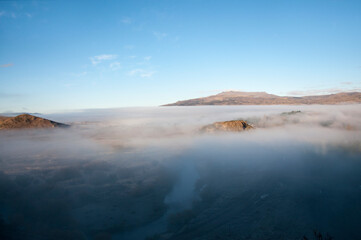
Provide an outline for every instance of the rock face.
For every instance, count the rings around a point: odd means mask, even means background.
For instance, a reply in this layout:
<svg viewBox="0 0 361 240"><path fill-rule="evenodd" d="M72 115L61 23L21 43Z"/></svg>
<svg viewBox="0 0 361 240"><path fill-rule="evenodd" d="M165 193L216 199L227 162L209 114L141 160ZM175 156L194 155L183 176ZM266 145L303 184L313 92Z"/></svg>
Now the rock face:
<svg viewBox="0 0 361 240"><path fill-rule="evenodd" d="M186 106L209 105L286 105L309 104L329 104L352 103L361 103L361 92L349 92L334 94L327 95L309 96L300 97L280 96L269 94L265 92L247 92L229 91L227 92L223 92L219 94L210 96L209 97L199 98L181 101L175 103L164 105L165 106Z"/></svg>
<svg viewBox="0 0 361 240"><path fill-rule="evenodd" d="M227 132L237 132L249 130L255 128L249 124L245 121L241 120L231 120L233 121L216 122L212 124L205 126L202 128L201 129L202 132L207 132L207 133L220 131Z"/></svg>
<svg viewBox="0 0 361 240"><path fill-rule="evenodd" d="M65 127L69 127L69 125L56 122L46 119L38 117L28 114L22 114L15 117L0 117L0 130L5 129L11 129L32 128L46 128Z"/></svg>

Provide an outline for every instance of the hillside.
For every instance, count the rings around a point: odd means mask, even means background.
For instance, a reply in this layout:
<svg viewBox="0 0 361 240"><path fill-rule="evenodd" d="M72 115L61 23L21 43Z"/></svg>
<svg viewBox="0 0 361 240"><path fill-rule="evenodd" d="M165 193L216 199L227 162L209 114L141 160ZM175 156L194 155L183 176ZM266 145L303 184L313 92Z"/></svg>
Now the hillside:
<svg viewBox="0 0 361 240"><path fill-rule="evenodd" d="M163 105L166 106L185 106L208 105L286 105L309 104L330 104L353 103L361 103L361 92L349 92L326 95L308 96L301 97L279 96L271 94L264 92L247 92L227 91L229 92L224 92L214 95L202 98L198 98L187 100L179 101L175 103Z"/></svg>
<svg viewBox="0 0 361 240"><path fill-rule="evenodd" d="M38 117L28 114L22 114L15 117L10 117L0 116L0 130L5 129L11 129L32 128L47 128L64 127L68 127L69 125L52 121L50 120Z"/></svg>

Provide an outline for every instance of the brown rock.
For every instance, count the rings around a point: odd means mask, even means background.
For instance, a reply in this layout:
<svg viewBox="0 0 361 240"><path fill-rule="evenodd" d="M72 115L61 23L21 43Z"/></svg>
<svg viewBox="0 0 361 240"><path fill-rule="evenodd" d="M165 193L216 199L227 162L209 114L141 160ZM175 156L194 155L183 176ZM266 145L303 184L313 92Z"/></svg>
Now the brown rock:
<svg viewBox="0 0 361 240"><path fill-rule="evenodd" d="M254 127L249 124L245 121L241 120L230 120L232 121L216 122L214 123L203 127L201 130L203 132L215 132L219 131L234 132L238 132L253 129Z"/></svg>

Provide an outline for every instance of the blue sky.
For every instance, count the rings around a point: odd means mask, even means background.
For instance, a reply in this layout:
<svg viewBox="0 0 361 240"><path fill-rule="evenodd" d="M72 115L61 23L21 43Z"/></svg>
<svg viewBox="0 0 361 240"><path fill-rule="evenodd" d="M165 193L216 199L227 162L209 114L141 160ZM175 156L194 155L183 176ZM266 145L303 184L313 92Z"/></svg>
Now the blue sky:
<svg viewBox="0 0 361 240"><path fill-rule="evenodd" d="M302 95L332 93L340 91L361 91L361 1L332 0L324 1L268 1L174 1L80 1L0 1L0 112L12 111L47 112L91 108L103 108L141 106L155 106L185 99L211 95L227 90L260 91L281 95Z"/></svg>

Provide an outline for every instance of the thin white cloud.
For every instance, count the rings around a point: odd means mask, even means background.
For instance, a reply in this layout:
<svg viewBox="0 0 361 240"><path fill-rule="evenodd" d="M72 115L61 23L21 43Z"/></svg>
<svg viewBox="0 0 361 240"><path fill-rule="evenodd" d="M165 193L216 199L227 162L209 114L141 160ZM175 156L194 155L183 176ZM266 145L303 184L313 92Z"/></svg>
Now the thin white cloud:
<svg viewBox="0 0 361 240"><path fill-rule="evenodd" d="M134 59L138 56L133 55L128 57L131 59Z"/></svg>
<svg viewBox="0 0 361 240"><path fill-rule="evenodd" d="M148 56L144 57L144 60L148 61L153 57L151 56Z"/></svg>
<svg viewBox="0 0 361 240"><path fill-rule="evenodd" d="M141 72L140 77L145 78L151 77L156 73L153 71L148 71L150 72L146 71L142 73Z"/></svg>
<svg viewBox="0 0 361 240"><path fill-rule="evenodd" d="M111 54L105 54L101 55L90 57L90 59L93 65L96 65L102 62L103 61L116 59L117 57L117 55Z"/></svg>
<svg viewBox="0 0 361 240"><path fill-rule="evenodd" d="M153 35L159 40L161 40L168 36L168 34L167 33L157 32L153 32Z"/></svg>
<svg viewBox="0 0 361 240"><path fill-rule="evenodd" d="M17 2L14 1L12 5L12 6L18 10L22 10L25 6L24 4Z"/></svg>
<svg viewBox="0 0 361 240"><path fill-rule="evenodd" d="M109 65L111 70L115 71L116 70L120 69L121 67L121 66L120 62L114 62Z"/></svg>
<svg viewBox="0 0 361 240"><path fill-rule="evenodd" d="M23 94L13 93L0 92L0 99L3 98L16 98L23 97Z"/></svg>
<svg viewBox="0 0 361 240"><path fill-rule="evenodd" d="M129 71L128 75L131 76L138 76L144 78L152 77L155 73L154 71L150 71L142 69L132 69L134 70Z"/></svg>
<svg viewBox="0 0 361 240"><path fill-rule="evenodd" d="M361 91L361 88L351 88L347 89L343 88L331 88L329 89L316 89L300 91L293 91L287 92L288 95L295 96L308 96L319 95L334 94L344 92L357 92Z"/></svg>
<svg viewBox="0 0 361 240"><path fill-rule="evenodd" d="M1 69L2 68L12 67L14 65L11 63L6 64L0 65Z"/></svg>
<svg viewBox="0 0 361 240"><path fill-rule="evenodd" d="M341 84L346 85L352 85L353 83L354 82L346 81L345 82L341 82Z"/></svg>
<svg viewBox="0 0 361 240"><path fill-rule="evenodd" d="M130 71L129 71L128 75L133 76L143 71L142 69L134 69Z"/></svg>
<svg viewBox="0 0 361 240"><path fill-rule="evenodd" d="M70 74L77 77L79 77L87 75L87 72L86 71L83 72Z"/></svg>
<svg viewBox="0 0 361 240"><path fill-rule="evenodd" d="M131 24L132 22L131 18L127 17L123 17L121 20L121 23L126 24Z"/></svg>
<svg viewBox="0 0 361 240"><path fill-rule="evenodd" d="M76 86L76 84L74 83L68 83L64 84L64 87L69 88L70 88L74 86Z"/></svg>
<svg viewBox="0 0 361 240"><path fill-rule="evenodd" d="M25 17L29 18L29 19L33 17L33 14L29 13L13 12L0 11L0 17L5 17L9 18L9 17L14 19L18 18L22 18Z"/></svg>
<svg viewBox="0 0 361 240"><path fill-rule="evenodd" d="M233 89L214 89L212 90L208 90L198 91L198 93L203 94L216 94L224 92L234 91L237 92L242 92L245 90Z"/></svg>
<svg viewBox="0 0 361 240"><path fill-rule="evenodd" d="M135 48L135 46L133 45L125 45L124 48L128 50L131 50Z"/></svg>

